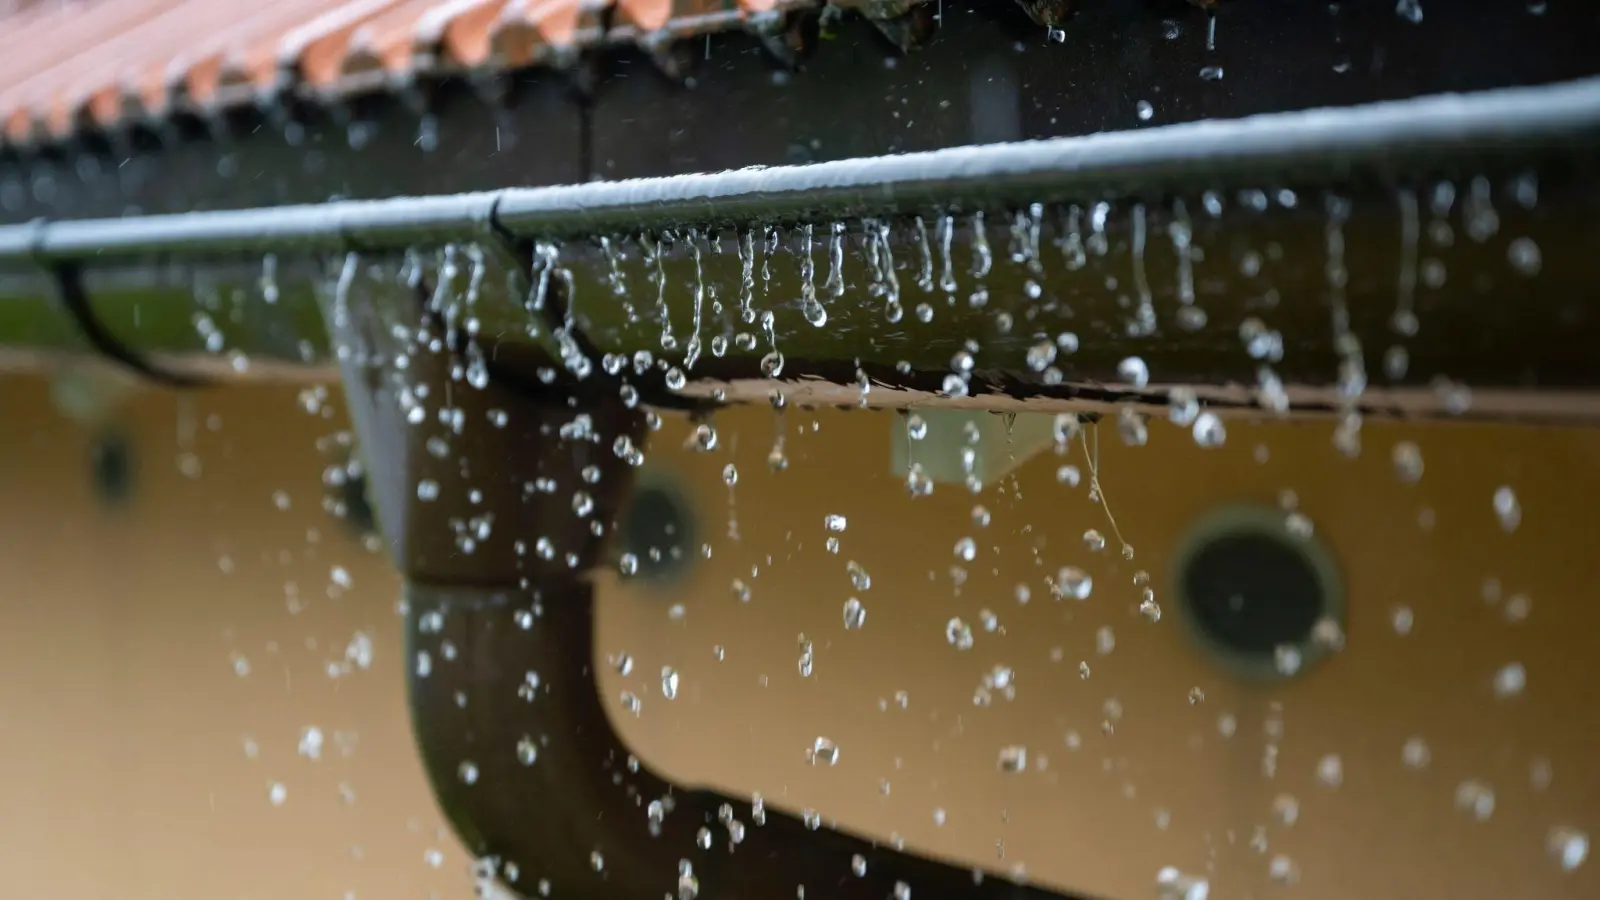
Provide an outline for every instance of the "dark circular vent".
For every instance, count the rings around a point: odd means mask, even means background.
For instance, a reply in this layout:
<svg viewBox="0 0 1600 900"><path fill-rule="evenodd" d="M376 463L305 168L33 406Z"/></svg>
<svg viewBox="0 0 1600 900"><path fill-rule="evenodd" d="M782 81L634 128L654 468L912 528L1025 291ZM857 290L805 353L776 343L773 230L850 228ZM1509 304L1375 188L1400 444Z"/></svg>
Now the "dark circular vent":
<svg viewBox="0 0 1600 900"><path fill-rule="evenodd" d="M653 580L669 579L681 572L691 560L695 544L695 530L692 510L679 493L663 485L645 483L635 490L622 519L620 551L637 559L637 570L632 577Z"/></svg>
<svg viewBox="0 0 1600 900"><path fill-rule="evenodd" d="M1294 648L1299 660L1298 671L1321 654L1322 648L1312 637L1319 620L1329 619L1343 627L1343 594L1332 558L1315 539L1288 533L1281 513L1251 509L1232 509L1210 516L1196 526L1175 559L1175 584L1183 613L1201 642L1232 666L1247 673L1267 677L1284 677L1296 671L1285 671L1279 658L1282 648Z"/></svg>

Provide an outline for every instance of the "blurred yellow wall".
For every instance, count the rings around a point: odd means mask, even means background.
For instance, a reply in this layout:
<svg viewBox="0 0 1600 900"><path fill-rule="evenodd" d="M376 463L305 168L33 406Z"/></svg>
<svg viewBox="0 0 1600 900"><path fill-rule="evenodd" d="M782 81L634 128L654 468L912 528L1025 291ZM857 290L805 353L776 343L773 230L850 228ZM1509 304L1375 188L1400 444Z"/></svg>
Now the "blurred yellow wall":
<svg viewBox="0 0 1600 900"><path fill-rule="evenodd" d="M686 577L664 587L602 574L597 667L613 721L642 759L678 780L820 814L839 827L1003 874L1021 864L1033 881L1119 898L1150 898L1163 865L1212 878L1214 897L1600 897L1600 863L1564 872L1548 846L1553 827L1600 833L1600 730L1595 500L1600 497L1600 433L1570 428L1368 425L1361 459L1338 456L1325 425L1230 425L1227 445L1210 451L1159 421L1146 448L1124 449L1108 427L1100 440L1103 487L1136 558L1123 561L1102 508L1056 479L1060 461L1046 451L980 497L992 520L975 525L972 494L953 484L913 501L890 468L891 413L747 410L719 414L716 451L688 450L689 424L671 420L652 443L646 476L686 495L697 528ZM126 504L110 506L93 489L93 439L107 432L64 416L42 376L0 380L0 896L152 899L471 896L470 862L444 828L417 765L403 700L396 579L384 557L324 509L323 468L339 461L337 394L309 412L298 387L230 387L188 396L136 391L104 423L129 437L135 463ZM1186 529L1229 503L1277 510L1289 491L1341 568L1349 602L1344 649L1290 683L1252 685L1233 676L1185 633L1167 562ZM1096 583L1090 602L1052 601L1045 578L1067 564L1085 567ZM1515 484L1524 520L1507 534L1490 508L1496 486ZM1416 486L1396 478L1391 448L1415 440L1427 464ZM974 702L995 665L1011 668L1015 698ZM1144 569L1164 610L1160 623L1139 614L1135 572ZM1526 667L1526 690L1497 698L1493 673L1512 661ZM1468 782L1495 791L1487 822L1457 803ZM841 748L837 766L810 766L803 752L821 735ZM953 616L976 629L972 650L952 649L944 631ZM999 772L997 754L1012 744L1029 748L1026 772ZM867 606L865 627L845 630L840 610L850 595ZM825 549L825 515L847 517L837 554ZM779 426L790 465L776 474L766 465ZM1427 766L1407 765L1403 749L1413 737L1427 742ZM976 538L975 560L958 561L951 548L961 536ZM677 698L662 696L661 666L680 673ZM1318 777L1329 754L1342 762L1337 788ZM872 573L870 590L851 587L849 560ZM1088 527L1108 534L1106 553L1084 547ZM308 727L323 735L318 759L301 750ZM643 700L637 717L623 709L623 690ZM1113 653L1096 648L1103 627L1116 634ZM1403 636L1393 622L1402 605L1414 620ZM811 674L799 671L804 641L812 646ZM607 659L631 658L628 676Z"/></svg>
<svg viewBox="0 0 1600 900"><path fill-rule="evenodd" d="M130 437L136 465L128 504L111 510L96 499L90 476L94 433L59 415L43 378L9 377L0 382L0 763L0 896L180 900L184 898L454 898L471 896L468 862L442 825L416 760L403 702L396 579L386 562L321 508L324 455L316 444L342 424L302 411L294 388L232 388L180 398L161 392L135 393L113 421ZM370 665L341 665L358 634L371 641ZM308 727L324 736L319 759L299 750ZM335 566L347 572L350 589L336 589ZM280 806L270 800L275 782L286 790Z"/></svg>

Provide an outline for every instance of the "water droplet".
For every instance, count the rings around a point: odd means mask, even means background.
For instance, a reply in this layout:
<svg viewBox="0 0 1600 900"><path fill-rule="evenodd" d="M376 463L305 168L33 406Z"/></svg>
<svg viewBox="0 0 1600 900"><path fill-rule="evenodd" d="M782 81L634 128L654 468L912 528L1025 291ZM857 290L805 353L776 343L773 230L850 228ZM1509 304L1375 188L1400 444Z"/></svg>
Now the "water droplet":
<svg viewBox="0 0 1600 900"><path fill-rule="evenodd" d="M1030 346L1026 355L1026 362L1029 369L1034 372L1042 372L1052 364L1056 358L1057 352L1055 344L1048 340L1042 340Z"/></svg>
<svg viewBox="0 0 1600 900"><path fill-rule="evenodd" d="M1148 121L1152 119L1154 114L1154 108L1148 101L1140 100L1136 105L1137 115L1140 121Z"/></svg>
<svg viewBox="0 0 1600 900"><path fill-rule="evenodd" d="M439 483L431 479L422 479L418 481L416 488L416 495L419 500L425 502L431 502L437 499L439 495L440 489Z"/></svg>
<svg viewBox="0 0 1600 900"><path fill-rule="evenodd" d="M1269 862L1268 870L1269 878L1273 881L1280 884L1293 884L1299 880L1299 869L1296 863L1287 855L1277 854Z"/></svg>
<svg viewBox="0 0 1600 900"><path fill-rule="evenodd" d="M1547 847L1552 857L1556 859L1563 870L1570 872L1580 867L1586 859L1589 851L1589 839L1586 833L1573 827L1557 826L1550 830L1547 839Z"/></svg>
<svg viewBox="0 0 1600 900"><path fill-rule="evenodd" d="M1391 623L1394 630L1399 636L1406 636L1411 632L1414 622L1414 613L1408 605L1398 605L1391 612Z"/></svg>
<svg viewBox="0 0 1600 900"><path fill-rule="evenodd" d="M847 527L847 519L844 515L830 514L825 517L825 527L828 532L837 533L841 533L845 531Z"/></svg>
<svg viewBox="0 0 1600 900"><path fill-rule="evenodd" d="M463 784L472 785L477 782L479 775L479 770L473 761L465 760L458 765L457 774L458 778Z"/></svg>
<svg viewBox="0 0 1600 900"><path fill-rule="evenodd" d="M731 487L737 484L739 478L737 468L733 463L725 464L722 474L723 479L726 484Z"/></svg>
<svg viewBox="0 0 1600 900"><path fill-rule="evenodd" d="M1397 0L1395 8L1396 15L1414 24L1420 24L1424 17L1421 0Z"/></svg>
<svg viewBox="0 0 1600 900"><path fill-rule="evenodd" d="M814 741L808 755L810 762L814 765L822 765L831 766L836 765L839 755L839 749L831 739L819 736Z"/></svg>
<svg viewBox="0 0 1600 900"><path fill-rule="evenodd" d="M324 738L322 730L315 726L308 726L303 729L297 751L300 755L313 760L320 759Z"/></svg>
<svg viewBox="0 0 1600 900"><path fill-rule="evenodd" d="M1395 444L1392 451L1392 461L1397 476L1403 483L1414 484L1421 480L1424 469L1422 454L1419 448L1413 441L1400 441Z"/></svg>
<svg viewBox="0 0 1600 900"><path fill-rule="evenodd" d="M1316 773L1318 780L1327 787L1337 788L1342 785L1344 774L1341 757L1336 754L1327 754L1318 762Z"/></svg>
<svg viewBox="0 0 1600 900"><path fill-rule="evenodd" d="M673 668L664 666L661 671L661 688L663 696L669 700L675 699L678 693L680 679L678 674Z"/></svg>
<svg viewBox="0 0 1600 900"><path fill-rule="evenodd" d="M1499 697L1506 698L1518 695L1525 689L1527 676L1524 666L1518 662L1511 662L1501 667L1495 674L1493 680L1494 693Z"/></svg>
<svg viewBox="0 0 1600 900"><path fill-rule="evenodd" d="M1483 782L1473 779L1466 779L1458 785L1455 796L1455 803L1458 810L1469 815L1480 822L1486 821L1492 817L1496 804L1495 794L1492 787Z"/></svg>
<svg viewBox="0 0 1600 900"><path fill-rule="evenodd" d="M1222 80L1224 76L1224 70L1221 66L1212 65L1202 67L1199 71L1199 76L1202 80L1207 81L1214 82Z"/></svg>
<svg viewBox="0 0 1600 900"><path fill-rule="evenodd" d="M1279 674L1285 677L1293 676L1300 671L1303 661L1303 655L1298 647L1288 644L1279 644L1274 649L1274 667Z"/></svg>
<svg viewBox="0 0 1600 900"><path fill-rule="evenodd" d="M976 542L970 537L963 537L958 540L955 545L954 550L955 555L961 560L970 562L975 558L976 552Z"/></svg>
<svg viewBox="0 0 1600 900"><path fill-rule="evenodd" d="M1060 569L1057 575L1057 579L1053 587L1057 599L1069 598L1081 601L1088 599L1092 593L1093 579L1087 572L1080 568L1068 566Z"/></svg>
<svg viewBox="0 0 1600 900"><path fill-rule="evenodd" d="M1002 747L999 752L997 764L1000 771L1013 774L1025 771L1027 762L1027 751L1025 747L1016 745Z"/></svg>
<svg viewBox="0 0 1600 900"><path fill-rule="evenodd" d="M1522 514L1519 501L1513 489L1508 486L1499 486L1493 496L1493 508L1503 530L1507 532L1514 532L1519 526Z"/></svg>
<svg viewBox="0 0 1600 900"><path fill-rule="evenodd" d="M1405 741L1401 752L1402 761L1406 768L1419 771L1427 768L1431 762L1431 749L1424 739L1417 736L1413 736Z"/></svg>
<svg viewBox="0 0 1600 900"><path fill-rule="evenodd" d="M973 633L970 626L958 617L953 617L947 623L945 631L948 643L960 650L970 649L973 645Z"/></svg>
<svg viewBox="0 0 1600 900"><path fill-rule="evenodd" d="M1199 398L1194 389L1180 386L1172 389L1168 397L1169 408L1168 415L1169 421L1180 427L1185 427L1193 424L1199 416L1200 412Z"/></svg>
<svg viewBox="0 0 1600 900"><path fill-rule="evenodd" d="M867 871L867 863L865 858L859 854L852 855L851 866L852 874L858 877L864 877Z"/></svg>
<svg viewBox="0 0 1600 900"><path fill-rule="evenodd" d="M1157 893L1160 900L1209 900L1209 881L1204 877L1186 874L1175 867L1169 866L1160 869L1156 877Z"/></svg>
<svg viewBox="0 0 1600 900"><path fill-rule="evenodd" d="M525 735L518 740L516 747L516 757L523 766L531 766L537 761L538 753L538 747L529 736Z"/></svg>
<svg viewBox="0 0 1600 900"><path fill-rule="evenodd" d="M1123 359L1118 365L1117 372L1120 379L1131 384L1137 388L1143 388L1147 386L1149 381L1149 373L1148 366L1142 358L1135 356Z"/></svg>
<svg viewBox="0 0 1600 900"><path fill-rule="evenodd" d="M1102 533L1095 529L1089 529L1084 532L1083 539L1086 546L1091 552L1102 552L1106 546L1106 538Z"/></svg>
<svg viewBox="0 0 1600 900"><path fill-rule="evenodd" d="M718 446L719 438L716 429L708 423L702 423L697 425L692 438L693 447L700 452L708 452L713 450Z"/></svg>
<svg viewBox="0 0 1600 900"><path fill-rule="evenodd" d="M850 597L843 606L843 617L844 625L847 630L858 630L864 625L866 614L865 608L858 598Z"/></svg>
<svg viewBox="0 0 1600 900"><path fill-rule="evenodd" d="M1297 798L1290 794L1279 794L1274 799L1272 805L1274 815L1280 823L1287 827L1291 827L1298 821L1299 805Z"/></svg>
<svg viewBox="0 0 1600 900"><path fill-rule="evenodd" d="M1204 448L1214 448L1222 446L1226 440L1226 429L1221 419L1214 413L1207 411L1199 414L1195 419L1192 428L1193 437L1197 446Z"/></svg>
<svg viewBox="0 0 1600 900"><path fill-rule="evenodd" d="M853 586L857 591L864 591L871 588L871 575L858 563L852 560L847 562L846 568Z"/></svg>
<svg viewBox="0 0 1600 900"><path fill-rule="evenodd" d="M1117 423L1119 435L1126 446L1144 446L1148 440L1148 432L1147 417L1132 406L1125 406L1119 409Z"/></svg>
<svg viewBox="0 0 1600 900"><path fill-rule="evenodd" d="M911 441L922 441L927 436L927 422L919 415L913 413L907 416L906 423L907 434Z"/></svg>

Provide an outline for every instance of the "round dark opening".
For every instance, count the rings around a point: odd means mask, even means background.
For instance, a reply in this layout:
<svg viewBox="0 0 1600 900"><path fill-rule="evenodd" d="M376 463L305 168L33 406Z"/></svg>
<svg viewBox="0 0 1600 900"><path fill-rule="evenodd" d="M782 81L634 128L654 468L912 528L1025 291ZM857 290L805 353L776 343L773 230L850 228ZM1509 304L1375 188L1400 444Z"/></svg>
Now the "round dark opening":
<svg viewBox="0 0 1600 900"><path fill-rule="evenodd" d="M1182 584L1192 616L1204 635L1223 649L1252 658L1271 658L1278 646L1300 645L1308 640L1316 623L1327 613L1327 598L1319 573L1309 557L1280 537L1257 531L1222 533L1200 544L1182 574Z"/></svg>
<svg viewBox="0 0 1600 900"><path fill-rule="evenodd" d="M694 537L691 511L676 492L660 486L642 485L634 493L623 520L621 534L621 550L637 559L636 577L651 579L667 578L681 570L691 558Z"/></svg>

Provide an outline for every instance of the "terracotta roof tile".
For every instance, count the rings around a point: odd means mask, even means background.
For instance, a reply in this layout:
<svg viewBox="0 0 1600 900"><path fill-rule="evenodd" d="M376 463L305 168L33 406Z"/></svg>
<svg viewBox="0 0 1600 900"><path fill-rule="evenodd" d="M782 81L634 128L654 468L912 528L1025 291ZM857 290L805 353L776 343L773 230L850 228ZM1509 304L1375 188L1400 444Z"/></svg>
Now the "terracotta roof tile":
<svg viewBox="0 0 1600 900"><path fill-rule="evenodd" d="M271 0L0 0L0 38L13 51L0 57L0 131L13 144L62 138L88 124L111 129L126 121L164 117L180 107L202 113L296 88L318 96L373 89L393 77L434 70L476 70L545 64L595 44L633 41L648 44L728 28L777 8L816 7L828 2L877 16L895 15L924 0Z"/></svg>

